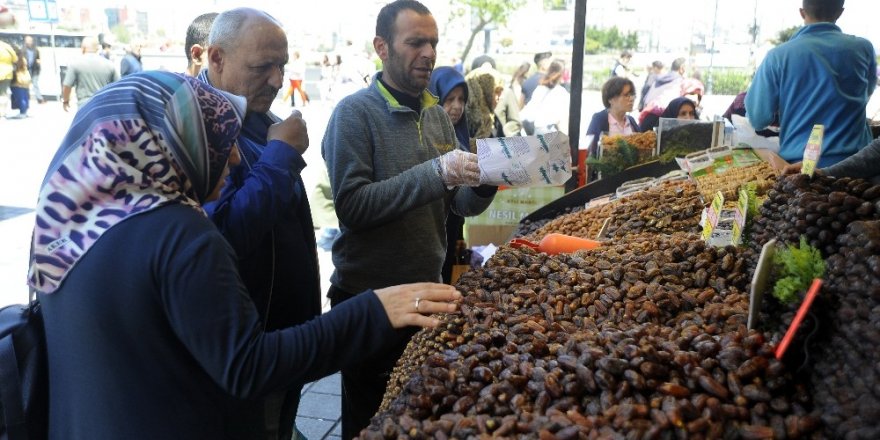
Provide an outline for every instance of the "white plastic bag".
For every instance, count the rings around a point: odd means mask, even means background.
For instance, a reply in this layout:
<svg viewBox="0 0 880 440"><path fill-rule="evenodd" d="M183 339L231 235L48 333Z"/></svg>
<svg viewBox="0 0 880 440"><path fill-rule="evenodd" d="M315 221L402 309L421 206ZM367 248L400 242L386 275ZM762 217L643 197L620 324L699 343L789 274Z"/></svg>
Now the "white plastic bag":
<svg viewBox="0 0 880 440"><path fill-rule="evenodd" d="M735 147L743 148L764 149L778 153L780 148L779 140L779 136L770 137L766 137L756 134L755 129L752 127L747 118L737 115L732 115L732 121L734 126L733 143Z"/></svg>
<svg viewBox="0 0 880 440"><path fill-rule="evenodd" d="M560 132L553 132L543 135L477 139L477 153L479 161L481 184L500 185L515 187L533 187L562 185L572 177L571 154L568 136Z"/></svg>

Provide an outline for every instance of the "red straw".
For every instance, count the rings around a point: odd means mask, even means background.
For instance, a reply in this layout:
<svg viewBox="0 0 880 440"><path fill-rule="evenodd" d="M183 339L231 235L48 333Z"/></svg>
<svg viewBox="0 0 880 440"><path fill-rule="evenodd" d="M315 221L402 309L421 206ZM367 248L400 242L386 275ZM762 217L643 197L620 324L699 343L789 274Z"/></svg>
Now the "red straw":
<svg viewBox="0 0 880 440"><path fill-rule="evenodd" d="M812 303L822 284L822 280L816 277L813 281L804 300L799 308L795 317L782 340L775 352L775 357L779 360L781 360L788 346L794 337L804 317L811 306Z"/></svg>

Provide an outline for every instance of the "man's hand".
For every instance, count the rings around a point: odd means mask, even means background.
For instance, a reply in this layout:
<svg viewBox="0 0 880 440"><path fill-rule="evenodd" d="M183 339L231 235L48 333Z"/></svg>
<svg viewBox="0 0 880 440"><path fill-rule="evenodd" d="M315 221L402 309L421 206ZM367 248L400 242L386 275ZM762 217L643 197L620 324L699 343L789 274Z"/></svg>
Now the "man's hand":
<svg viewBox="0 0 880 440"><path fill-rule="evenodd" d="M802 163L801 161L795 163L787 165L783 168L782 173L784 175L789 175L801 173ZM814 174L821 176L825 176L825 172L817 168L814 170Z"/></svg>
<svg viewBox="0 0 880 440"><path fill-rule="evenodd" d="M63 101L62 106L63 104L63 110L68 113L70 105L69 102L70 101Z"/></svg>
<svg viewBox="0 0 880 440"><path fill-rule="evenodd" d="M443 182L449 187L460 186L478 186L480 183L480 171L476 154L455 149L443 155L439 158L440 168L440 176Z"/></svg>
<svg viewBox="0 0 880 440"><path fill-rule="evenodd" d="M290 145L301 154L304 154L309 145L309 141L306 124L298 110L294 110L288 118L269 127L267 137L269 141L274 140L279 140Z"/></svg>
<svg viewBox="0 0 880 440"><path fill-rule="evenodd" d="M782 173L783 175L787 175L796 174L801 172L802 162L798 162L791 164L787 165L783 168Z"/></svg>

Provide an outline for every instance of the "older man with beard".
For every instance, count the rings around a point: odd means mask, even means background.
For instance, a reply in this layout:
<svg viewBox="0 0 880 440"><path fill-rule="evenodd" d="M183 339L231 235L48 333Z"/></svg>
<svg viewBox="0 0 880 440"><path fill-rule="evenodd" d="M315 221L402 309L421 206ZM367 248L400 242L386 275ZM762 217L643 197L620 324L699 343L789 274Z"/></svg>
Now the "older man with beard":
<svg viewBox="0 0 880 440"><path fill-rule="evenodd" d="M383 70L375 75L371 85L343 99L336 107L329 121L322 145L322 153L327 165L341 233L333 244L334 272L328 294L334 307L351 298L365 286L385 286L411 281L439 281L446 248L445 218L449 210L465 217L479 214L490 204L496 188L479 188L479 171L476 155L456 148L457 138L444 109L427 89L436 58L438 31L435 20L425 5L413 0L398 0L384 6L378 16L373 46L383 63ZM396 348L378 356L364 359L360 366L342 370L342 438L351 438L367 425L380 404L390 372L413 332L401 330ZM412 306L418 311L420 303L416 300Z"/></svg>
<svg viewBox="0 0 880 440"><path fill-rule="evenodd" d="M207 55L208 67L199 73L198 78L222 90L247 98L247 110L238 142L242 162L232 169L218 201L205 205L206 211L236 251L241 276L259 312L265 330L281 329L305 322L320 314L320 283L314 231L307 197L300 173L306 165L302 156L309 144L307 129L298 111L283 121L268 110L283 84L284 67L288 60L288 41L280 23L264 12L248 8L238 8L221 13L216 17L208 39ZM230 430L235 438L290 438L299 401L301 386L286 392L280 392L261 400L244 402L230 409Z"/></svg>

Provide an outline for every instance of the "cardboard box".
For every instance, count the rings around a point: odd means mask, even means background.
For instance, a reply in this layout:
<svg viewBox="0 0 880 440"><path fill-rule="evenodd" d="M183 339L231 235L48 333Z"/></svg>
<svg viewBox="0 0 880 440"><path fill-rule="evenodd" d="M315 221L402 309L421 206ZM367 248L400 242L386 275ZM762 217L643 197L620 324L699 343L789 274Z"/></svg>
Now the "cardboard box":
<svg viewBox="0 0 880 440"><path fill-rule="evenodd" d="M778 174L782 174L785 167L790 164L782 158L775 152L770 150L764 149L754 149L753 151L766 162L771 165Z"/></svg>
<svg viewBox="0 0 880 440"><path fill-rule="evenodd" d="M491 243L498 245L508 242L512 233L517 229L520 221L534 211L564 195L564 187L536 187L532 188L507 188L499 190L490 206L481 215L465 218L465 239L469 247L486 245Z"/></svg>

